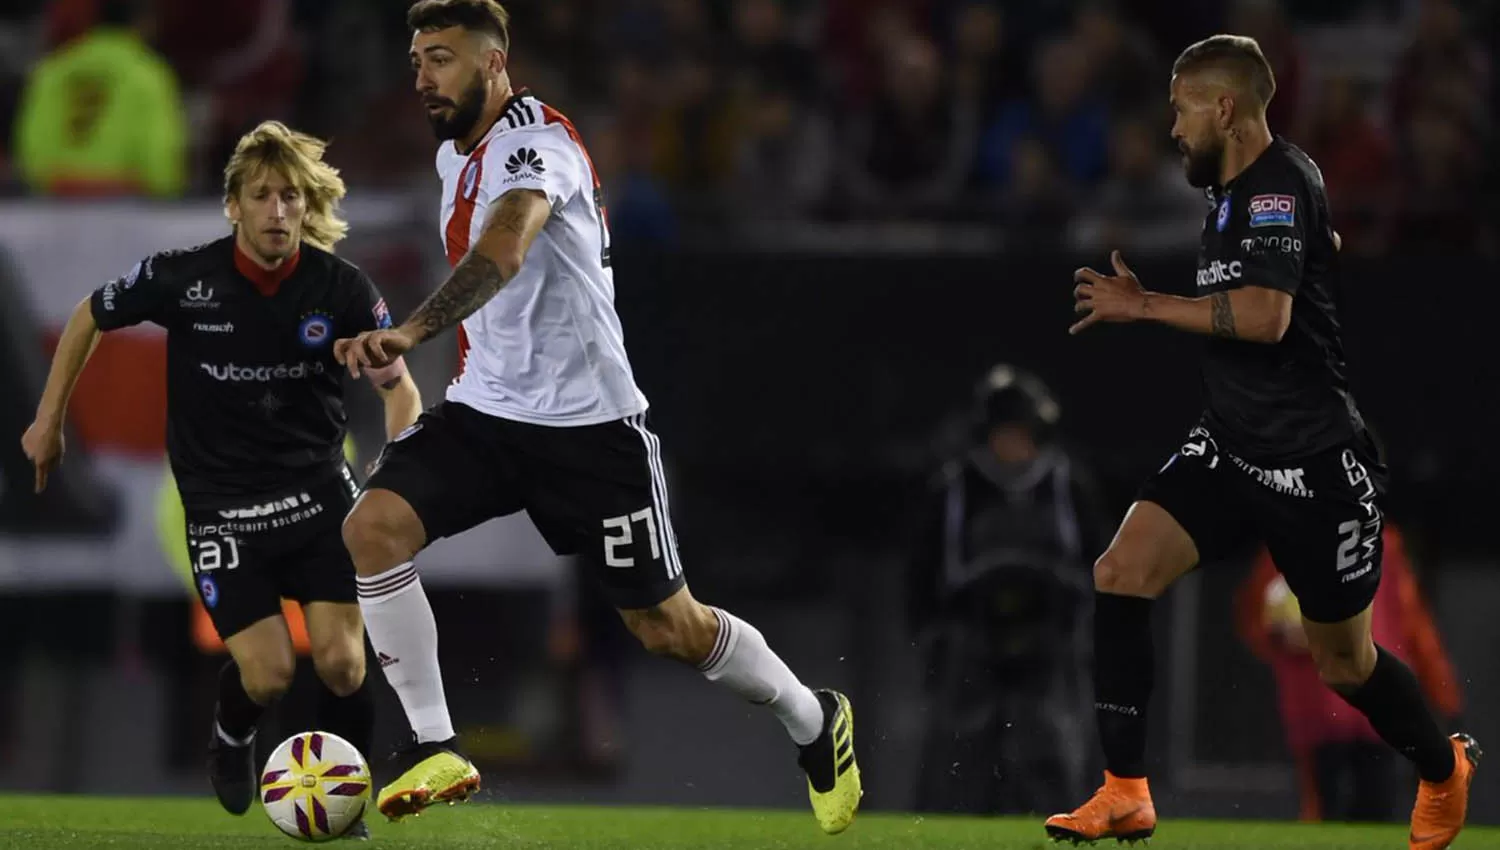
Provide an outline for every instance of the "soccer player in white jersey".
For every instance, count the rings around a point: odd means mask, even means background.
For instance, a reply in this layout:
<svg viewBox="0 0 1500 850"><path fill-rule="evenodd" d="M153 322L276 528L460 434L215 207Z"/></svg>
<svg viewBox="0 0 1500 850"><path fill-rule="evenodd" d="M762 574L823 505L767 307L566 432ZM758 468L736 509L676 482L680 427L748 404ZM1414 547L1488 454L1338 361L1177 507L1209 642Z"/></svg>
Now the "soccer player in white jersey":
<svg viewBox="0 0 1500 850"><path fill-rule="evenodd" d="M507 72L508 14L495 0L422 0L409 10L416 88L441 143L436 163L443 180L442 233L452 271L447 281L399 327L338 341L336 352L348 369L377 368L457 325L462 371L441 402L386 448L365 492L344 523L345 539L354 560L367 632L415 732L413 745L398 756L398 775L377 797L381 812L396 818L469 795L480 783L477 771L458 749L439 671L436 624L412 560L429 542L524 509L555 552L579 555L647 650L695 666L706 678L775 713L796 745L821 829L837 834L852 822L861 794L849 700L842 694L805 687L753 626L720 609L700 604L687 589L671 523L658 439L645 427L646 400L635 384L614 305L606 216L597 178L576 130L560 113L523 91L513 93Z"/></svg>

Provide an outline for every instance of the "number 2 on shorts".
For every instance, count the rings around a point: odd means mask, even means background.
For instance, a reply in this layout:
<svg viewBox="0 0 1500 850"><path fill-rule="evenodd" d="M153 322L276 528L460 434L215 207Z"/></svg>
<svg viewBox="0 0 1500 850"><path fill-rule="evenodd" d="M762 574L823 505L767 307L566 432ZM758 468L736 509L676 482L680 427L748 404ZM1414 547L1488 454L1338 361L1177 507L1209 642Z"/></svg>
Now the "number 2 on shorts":
<svg viewBox="0 0 1500 850"><path fill-rule="evenodd" d="M1359 561L1355 551L1360 542L1361 521L1357 520L1349 520L1340 524L1337 531L1342 538L1337 551L1337 570L1341 571L1353 568L1358 565Z"/></svg>

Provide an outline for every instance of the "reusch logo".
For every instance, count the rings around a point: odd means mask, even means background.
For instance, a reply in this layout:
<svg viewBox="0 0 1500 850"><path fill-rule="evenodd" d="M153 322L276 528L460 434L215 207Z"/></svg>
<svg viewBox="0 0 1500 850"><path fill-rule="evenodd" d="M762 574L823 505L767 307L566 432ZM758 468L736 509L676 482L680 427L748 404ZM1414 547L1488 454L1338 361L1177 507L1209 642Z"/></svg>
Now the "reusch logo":
<svg viewBox="0 0 1500 850"><path fill-rule="evenodd" d="M510 174L516 174L526 168L536 174L545 174L545 166L540 156L532 149L522 147L512 154L507 161L505 167Z"/></svg>
<svg viewBox="0 0 1500 850"><path fill-rule="evenodd" d="M1198 269L1196 282L1198 287L1202 288L1232 281L1242 276L1242 262L1237 260L1227 263L1221 260L1213 260L1206 267Z"/></svg>

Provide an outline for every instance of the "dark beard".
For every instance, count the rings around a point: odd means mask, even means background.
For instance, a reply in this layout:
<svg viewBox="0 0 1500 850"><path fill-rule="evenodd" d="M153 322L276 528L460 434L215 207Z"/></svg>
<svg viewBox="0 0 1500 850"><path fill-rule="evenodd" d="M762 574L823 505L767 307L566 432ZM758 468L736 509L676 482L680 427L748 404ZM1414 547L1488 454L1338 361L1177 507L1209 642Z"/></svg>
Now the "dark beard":
<svg viewBox="0 0 1500 850"><path fill-rule="evenodd" d="M479 120L485 103L485 90L482 77L477 71L471 85L465 89L451 115L444 117L438 114L428 113L427 117L439 141L455 140L463 137L472 131Z"/></svg>
<svg viewBox="0 0 1500 850"><path fill-rule="evenodd" d="M1186 175L1187 183L1196 188L1204 188L1217 185L1221 176L1224 151L1222 142L1214 142L1200 151L1187 151Z"/></svg>

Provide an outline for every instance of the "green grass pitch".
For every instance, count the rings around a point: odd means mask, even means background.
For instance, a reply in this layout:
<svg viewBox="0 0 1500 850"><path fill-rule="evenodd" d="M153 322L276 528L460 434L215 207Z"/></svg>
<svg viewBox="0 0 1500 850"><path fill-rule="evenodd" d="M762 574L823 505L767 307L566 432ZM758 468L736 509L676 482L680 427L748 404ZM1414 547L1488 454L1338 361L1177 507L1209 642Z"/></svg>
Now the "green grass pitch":
<svg viewBox="0 0 1500 850"><path fill-rule="evenodd" d="M1050 847L1036 819L979 819L918 817L913 815L865 814L841 837L822 836L808 812L530 806L476 803L441 808L399 824L372 822L375 841L368 845L333 843L329 846L368 846L382 848L503 848L507 850L634 850L789 850L794 847L833 850L1039 850ZM280 835L257 808L240 819L225 815L212 800L35 796L0 796L0 848L20 850L129 850L289 848L298 843ZM1396 850L1406 847L1406 830L1401 826L1367 827L1168 820L1149 846L1201 850L1238 850L1292 848L1311 850ZM1471 827L1455 845L1455 850L1500 849L1500 829ZM1111 840L1097 846L1116 847Z"/></svg>

